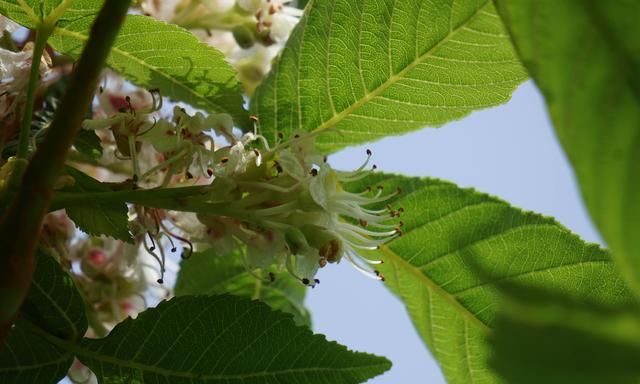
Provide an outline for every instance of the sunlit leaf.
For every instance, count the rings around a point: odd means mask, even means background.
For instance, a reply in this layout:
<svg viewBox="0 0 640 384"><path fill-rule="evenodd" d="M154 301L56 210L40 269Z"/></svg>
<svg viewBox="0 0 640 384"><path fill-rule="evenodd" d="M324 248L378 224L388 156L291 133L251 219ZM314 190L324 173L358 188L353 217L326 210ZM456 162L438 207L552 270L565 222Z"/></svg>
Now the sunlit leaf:
<svg viewBox="0 0 640 384"><path fill-rule="evenodd" d="M367 185L381 184L387 189L402 188L403 194L390 204L395 208L405 208L402 218L404 235L381 249L379 256L386 262L379 267L386 279L385 284L402 299L418 331L440 364L449 383L491 383L500 381L488 368L489 347L484 339L494 325L498 302L496 283L516 282L533 287L545 287L573 298L587 298L596 303L623 303L631 300L618 273L608 254L597 246L585 243L552 219L517 209L498 199L469 189L461 189L453 184L437 180L388 175L377 175L351 187L358 191ZM478 274L473 266L483 268L491 273L491 277Z"/></svg>
<svg viewBox="0 0 640 384"><path fill-rule="evenodd" d="M491 1L413 1L315 0L308 3L306 14L293 32L281 57L268 77L258 89L252 101L252 111L259 117L262 130L267 137L274 140L280 132L287 136L297 129L324 133L317 138L321 150L331 151L355 144L374 140L389 135L395 135L426 126L437 126L463 117L475 110L506 103L514 89L526 78Z"/></svg>

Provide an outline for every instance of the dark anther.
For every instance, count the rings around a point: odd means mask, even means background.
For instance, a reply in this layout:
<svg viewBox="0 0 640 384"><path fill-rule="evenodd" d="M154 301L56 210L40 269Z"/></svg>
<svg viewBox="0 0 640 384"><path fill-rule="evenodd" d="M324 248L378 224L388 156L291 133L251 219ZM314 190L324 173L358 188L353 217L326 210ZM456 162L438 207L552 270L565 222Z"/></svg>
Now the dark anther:
<svg viewBox="0 0 640 384"><path fill-rule="evenodd" d="M172 247L171 250L171 252L176 252L177 248L176 247Z"/></svg>
<svg viewBox="0 0 640 384"><path fill-rule="evenodd" d="M372 167L373 170L377 169L377 165L374 164Z"/></svg>
<svg viewBox="0 0 640 384"><path fill-rule="evenodd" d="M225 157L221 159L221 163L224 164L228 162L229 160L229 158L227 157Z"/></svg>
<svg viewBox="0 0 640 384"><path fill-rule="evenodd" d="M379 190L381 190L385 188L381 185L379 185L375 187Z"/></svg>
<svg viewBox="0 0 640 384"><path fill-rule="evenodd" d="M258 149L254 149L253 151L256 157L260 156L260 151Z"/></svg>
<svg viewBox="0 0 640 384"><path fill-rule="evenodd" d="M367 220L361 219L360 218L359 223L362 227L366 227L368 226L368 222L366 221Z"/></svg>
<svg viewBox="0 0 640 384"><path fill-rule="evenodd" d="M210 168L208 168L207 171L208 176L211 177L213 176L213 170Z"/></svg>
<svg viewBox="0 0 640 384"><path fill-rule="evenodd" d="M328 157L326 156L323 157L323 162L326 163L327 163L328 159Z"/></svg>
<svg viewBox="0 0 640 384"><path fill-rule="evenodd" d="M308 285L310 282L311 281L307 278L302 278L302 280L301 280L304 285Z"/></svg>
<svg viewBox="0 0 640 384"><path fill-rule="evenodd" d="M163 284L164 282L165 281L161 278L159 278L158 280L157 278L157 283L159 284Z"/></svg>
<svg viewBox="0 0 640 384"><path fill-rule="evenodd" d="M269 272L269 275L268 273L270 281L273 282L275 281L275 274L273 272Z"/></svg>
<svg viewBox="0 0 640 384"><path fill-rule="evenodd" d="M104 91L104 89L101 85L99 88L99 92L101 95Z"/></svg>
<svg viewBox="0 0 640 384"><path fill-rule="evenodd" d="M314 170L313 168L310 172L311 176L315 177L316 176L318 175L318 170L314 168Z"/></svg>
<svg viewBox="0 0 640 384"><path fill-rule="evenodd" d="M376 276L380 276L380 272L378 270L374 270L374 272Z"/></svg>
<svg viewBox="0 0 640 384"><path fill-rule="evenodd" d="M317 279L314 279L315 284L320 284L320 280L316 278Z"/></svg>
<svg viewBox="0 0 640 384"><path fill-rule="evenodd" d="M367 155L370 156L372 155L372 151L369 149L367 149L366 152Z"/></svg>
<svg viewBox="0 0 640 384"><path fill-rule="evenodd" d="M185 173L185 177L188 179L193 179L194 176L188 171Z"/></svg>
<svg viewBox="0 0 640 384"><path fill-rule="evenodd" d="M133 182L136 183L138 182L138 175L136 174L134 174L132 178Z"/></svg>
<svg viewBox="0 0 640 384"><path fill-rule="evenodd" d="M277 135L277 136L279 139L283 139L284 138L284 134L282 132L278 132Z"/></svg>
<svg viewBox="0 0 640 384"><path fill-rule="evenodd" d="M295 134L294 137L295 139L300 138L300 135L299 134Z"/></svg>

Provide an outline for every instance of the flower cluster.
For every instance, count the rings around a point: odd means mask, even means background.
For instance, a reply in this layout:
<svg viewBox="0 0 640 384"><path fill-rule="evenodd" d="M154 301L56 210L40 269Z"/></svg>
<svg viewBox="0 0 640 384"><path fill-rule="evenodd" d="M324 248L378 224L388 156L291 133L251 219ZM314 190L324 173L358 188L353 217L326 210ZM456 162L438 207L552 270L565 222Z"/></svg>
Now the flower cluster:
<svg viewBox="0 0 640 384"><path fill-rule="evenodd" d="M267 146L261 149L244 147L249 143L259 141L260 136L248 134L234 144L217 150L225 153L219 168L230 167L224 172L217 172L211 185L216 207L223 214L200 214L196 217L205 227L209 242L222 253L232 247L235 240L246 245L246 263L249 268L265 268L273 264L287 270L305 285L313 286L318 282L315 275L319 268L346 259L358 270L373 278L384 279L372 266L381 262L360 256L359 250L373 250L401 234L402 222L397 219L403 209L370 209L372 205L384 203L400 191L384 193L382 187L368 188L360 193L347 192L343 184L366 177L375 167L367 168L372 153L368 150L367 159L361 167L352 172L343 172L332 169L325 157L315 151L313 135L301 132L271 149Z"/></svg>
<svg viewBox="0 0 640 384"><path fill-rule="evenodd" d="M108 330L127 317L135 315L146 308L145 293L149 286L145 263L141 261L138 243L134 244L125 243L112 238L87 236L77 237L74 224L63 211L55 211L44 217L40 237L40 244L47 247L51 253L66 270L70 272L86 303L88 316L92 321L90 335L99 335L104 332L103 328Z"/></svg>

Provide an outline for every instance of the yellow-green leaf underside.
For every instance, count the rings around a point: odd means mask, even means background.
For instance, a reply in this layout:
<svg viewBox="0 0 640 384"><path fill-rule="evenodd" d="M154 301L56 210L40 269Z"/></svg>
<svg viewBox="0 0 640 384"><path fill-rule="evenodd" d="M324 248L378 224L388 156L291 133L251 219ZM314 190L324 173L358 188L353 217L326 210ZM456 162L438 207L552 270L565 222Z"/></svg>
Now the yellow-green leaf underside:
<svg viewBox="0 0 640 384"><path fill-rule="evenodd" d="M437 180L390 175L375 175L349 188L357 190L369 185L381 184L387 189L402 188L403 193L390 204L395 208L403 207L403 236L382 247L377 257L385 261L379 269L384 274L387 286L403 300L419 333L438 361L449 383L494 383L499 381L486 364L491 354L485 338L491 331L495 319L498 303L497 283L513 282L563 293L567 296L608 304L623 303L631 300L622 280L608 254L596 245L585 243L552 219L514 208L499 199L467 189L460 189L453 184ZM488 271L486 276L481 275L480 270Z"/></svg>
<svg viewBox="0 0 640 384"><path fill-rule="evenodd" d="M323 151L332 151L351 145L405 132L426 126L437 126L465 116L474 110L497 105L507 101L513 91L526 77L490 0L476 1L314 0L309 3L304 16L290 38L279 60L268 77L258 89L252 101L252 110L259 118L262 131L270 139L276 139L278 132L287 135L298 129L323 133L316 141Z"/></svg>

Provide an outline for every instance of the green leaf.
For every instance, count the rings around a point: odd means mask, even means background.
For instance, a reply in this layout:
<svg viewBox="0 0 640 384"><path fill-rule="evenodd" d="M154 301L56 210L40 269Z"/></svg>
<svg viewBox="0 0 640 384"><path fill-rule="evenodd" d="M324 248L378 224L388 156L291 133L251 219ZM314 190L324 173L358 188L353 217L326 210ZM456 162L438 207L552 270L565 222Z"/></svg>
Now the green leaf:
<svg viewBox="0 0 640 384"><path fill-rule="evenodd" d="M396 135L427 126L437 126L463 117L475 110L498 105L508 101L512 92L526 78L491 1L435 1L423 0L411 1L315 0L308 3L306 13L292 34L279 60L268 77L258 89L252 101L252 111L259 117L262 131L270 139L275 139L278 133L290 134L297 129L316 132L327 132L318 137L317 141L322 151L333 151L350 145L371 141L389 135Z"/></svg>
<svg viewBox="0 0 640 384"><path fill-rule="evenodd" d="M32 284L22 308L22 314L33 324L50 333L67 340L76 340L83 337L88 325L85 315L84 302L74 284L70 275L62 269L54 258L43 250L39 249L36 255L36 269L34 273Z"/></svg>
<svg viewBox="0 0 640 384"><path fill-rule="evenodd" d="M80 360L95 372L99 380L107 382L115 378L125 378L131 382L144 383L168 382L175 383L297 383L359 383L390 369L390 363L384 358L362 353L352 352L334 342L328 342L322 335L313 335L308 328L295 326L290 315L272 311L263 303L225 295L221 296L190 296L176 297L140 314L136 320L128 319L116 326L106 338L97 340L85 339L76 351Z"/></svg>
<svg viewBox="0 0 640 384"><path fill-rule="evenodd" d="M74 358L72 353L50 343L42 334L47 333L68 341L76 341L83 336L87 328L87 321L84 310L84 303L71 278L48 253L39 250L36 256L36 267L32 284L22 310L22 316L13 328L4 346L0 350L0 383L29 383L56 382L63 378Z"/></svg>
<svg viewBox="0 0 640 384"><path fill-rule="evenodd" d="M486 361L490 351L484 337L494 325L498 300L496 283L517 282L530 287L545 287L552 291L561 291L571 298L587 298L596 303L623 303L631 300L617 271L606 252L592 244L586 244L552 219L517 209L498 199L469 189L461 189L450 183L437 180L388 175L376 175L349 187L360 191L367 185L381 184L387 189L402 188L403 193L390 204L395 208L403 207L403 236L382 247L379 256L385 263L378 268L385 276L388 287L403 300L417 330L440 364L449 383L492 383L500 381L488 369ZM474 265L491 272L492 279L474 272Z"/></svg>
<svg viewBox="0 0 640 384"><path fill-rule="evenodd" d="M201 42L191 33L175 25L165 23L145 16L129 15L126 19L112 48L107 65L137 85L151 89L160 89L161 95L170 97L210 112L227 113L233 117L235 125L245 128L251 125L247 112L243 107L242 93L234 70L220 51ZM103 2L94 0L81 0L74 3L59 21L49 42L54 49L73 57L79 56L88 38L92 23ZM31 20L15 5L18 1L0 1L0 13L6 15L27 27L33 27Z"/></svg>
<svg viewBox="0 0 640 384"><path fill-rule="evenodd" d="M550 0L498 0L498 5L522 60L544 95L559 138L573 164L587 207L625 276L636 292L640 294L640 168L640 81L640 25L637 21L638 3L631 0L608 2L585 0L554 1Z"/></svg>
<svg viewBox="0 0 640 384"><path fill-rule="evenodd" d="M117 203L109 202L88 206L81 206L67 207L66 212L79 229L88 234L96 236L104 235L128 242L132 241L131 235L128 229L128 209L125 203ZM75 183L72 187L66 188L64 192L88 193L93 192L107 192L112 190L110 188L80 171L67 167L66 172L75 179Z"/></svg>
<svg viewBox="0 0 640 384"><path fill-rule="evenodd" d="M212 295L216 294L229 293L243 297L261 300L274 309L290 313L294 316L295 324L310 326L310 315L303 303L307 288L291 277L286 273L276 274L274 282L270 282L265 271L261 273L262 280L258 279L247 272L238 250L225 256L214 253L214 249L209 249L203 252L196 252L189 258L182 261L175 288L175 296L206 294Z"/></svg>
<svg viewBox="0 0 640 384"><path fill-rule="evenodd" d="M569 299L559 295L536 290L517 288L521 297L517 299L510 297L504 304L495 324L495 329L489 339L492 349L490 364L507 382L528 383L638 383L640 378L640 313L637 307L621 308L610 308Z"/></svg>
<svg viewBox="0 0 640 384"><path fill-rule="evenodd" d="M210 112L229 113L234 119L235 124L242 127L248 126L250 121L244 108L242 96L235 71L226 61L224 56L220 51L201 42L191 33L177 26L161 22L145 16L129 15L125 21L114 44L107 63L110 67L138 85L150 88L158 88L163 96L168 96ZM81 18L76 21L60 25L55 31L50 43L55 49L75 57L79 56L83 46L88 37L92 20L88 18Z"/></svg>
<svg viewBox="0 0 640 384"><path fill-rule="evenodd" d="M73 354L58 346L52 344L35 331L29 323L24 320L18 320L0 351L0 382L8 384L35 383L57 383L65 376L73 361Z"/></svg>

